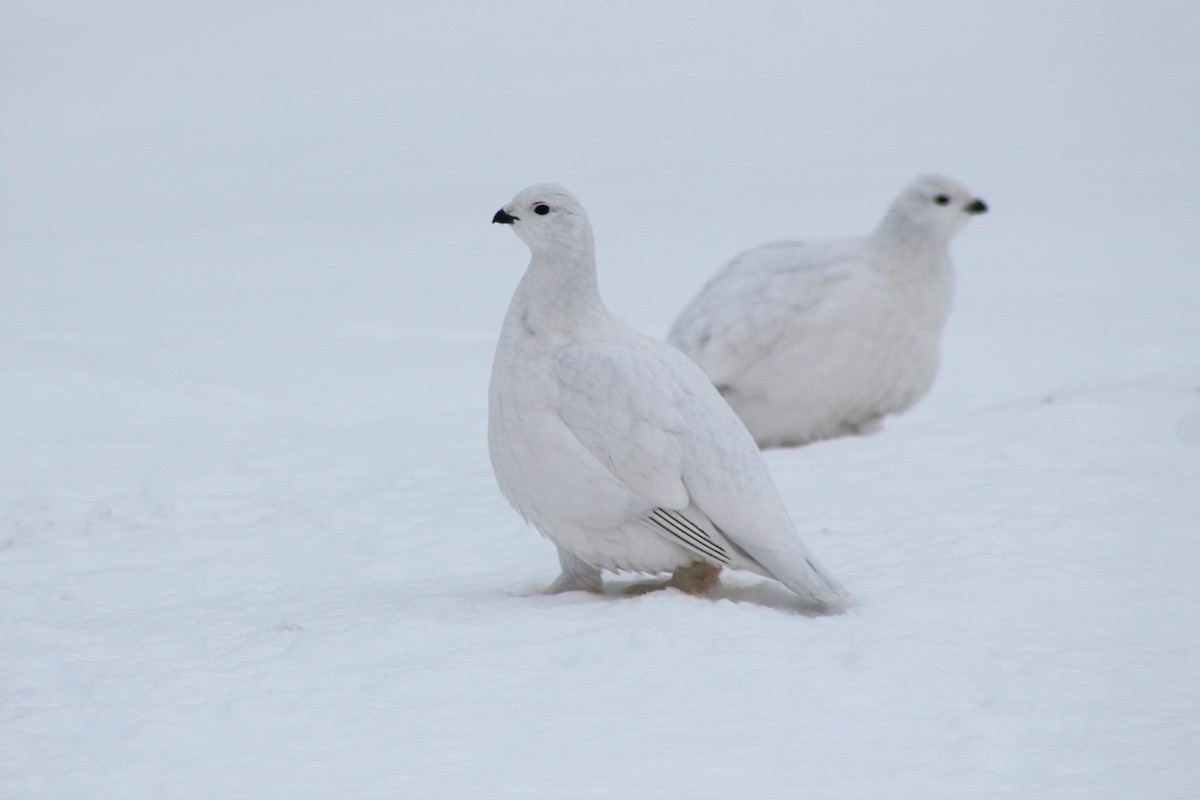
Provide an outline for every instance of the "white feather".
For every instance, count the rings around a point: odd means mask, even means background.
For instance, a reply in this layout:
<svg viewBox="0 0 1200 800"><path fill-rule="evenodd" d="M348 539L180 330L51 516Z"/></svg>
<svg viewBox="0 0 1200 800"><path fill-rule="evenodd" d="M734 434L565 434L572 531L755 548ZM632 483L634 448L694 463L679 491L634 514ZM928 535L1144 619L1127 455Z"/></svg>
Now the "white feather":
<svg viewBox="0 0 1200 800"><path fill-rule="evenodd" d="M903 190L877 229L870 236L828 241L773 243L747 251L726 265L702 290L676 321L667 339L701 366L763 447L794 445L869 429L885 416L907 410L930 389L937 371L940 335L951 308L954 276L948 245L970 216L986 210L986 206L960 184L945 178L925 175Z"/></svg>
<svg viewBox="0 0 1200 800"><path fill-rule="evenodd" d="M600 569L661 573L701 560L776 578L806 597L828 602L844 593L837 581L823 570L799 537L752 437L697 366L672 347L643 335L614 318L604 306L597 291L591 226L575 198L559 186L544 184L528 188L496 215L496 221L509 222L532 251L532 260L512 300L497 346L489 393L489 451L499 485L512 504L559 548L563 573L549 590L598 589Z"/></svg>

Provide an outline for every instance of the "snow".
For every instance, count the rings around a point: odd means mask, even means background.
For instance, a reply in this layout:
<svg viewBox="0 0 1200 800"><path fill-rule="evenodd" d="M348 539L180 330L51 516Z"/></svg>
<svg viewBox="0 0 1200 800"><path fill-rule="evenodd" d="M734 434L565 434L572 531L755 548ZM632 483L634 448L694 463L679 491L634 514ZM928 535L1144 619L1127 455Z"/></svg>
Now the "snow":
<svg viewBox="0 0 1200 800"><path fill-rule="evenodd" d="M1197 9L1172 3L698 4L394 4L62 3L0 5L0 642L0 796L10 798L559 797L1190 797L1200 776L1200 536L1200 272ZM578 194L596 226L601 290L616 315L657 336L718 265L757 241L868 230L900 184L926 169L957 175L987 199L992 212L954 243L958 292L933 393L878 434L767 454L802 535L857 599L841 616L804 616L781 585L734 575L716 597L537 595L558 574L553 548L522 523L496 490L485 453L486 385L495 337L528 253L490 217L522 185L556 179Z"/></svg>

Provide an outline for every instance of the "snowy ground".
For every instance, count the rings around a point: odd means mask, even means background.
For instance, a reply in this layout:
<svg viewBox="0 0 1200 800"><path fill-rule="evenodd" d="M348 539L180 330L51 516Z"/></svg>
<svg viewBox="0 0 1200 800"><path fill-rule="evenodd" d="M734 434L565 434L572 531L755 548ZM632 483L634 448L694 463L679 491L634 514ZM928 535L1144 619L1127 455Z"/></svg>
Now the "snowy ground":
<svg viewBox="0 0 1200 800"><path fill-rule="evenodd" d="M1186 3L878 3L578 4L24 3L0 2L0 798L762 797L879 798L1187 798L1200 780L1200 154L1200 11ZM765 239L866 231L909 178L931 169L962 179L993 206L956 242L960 290L934 394L876 436L769 453L770 465L807 540L857 598L842 616L804 617L779 585L732 575L716 598L538 596L557 571L553 551L506 506L492 482L484 441L486 382L496 331L528 254L490 215L527 183L556 179L579 194L597 227L602 290L620 316L657 334L725 257Z"/></svg>

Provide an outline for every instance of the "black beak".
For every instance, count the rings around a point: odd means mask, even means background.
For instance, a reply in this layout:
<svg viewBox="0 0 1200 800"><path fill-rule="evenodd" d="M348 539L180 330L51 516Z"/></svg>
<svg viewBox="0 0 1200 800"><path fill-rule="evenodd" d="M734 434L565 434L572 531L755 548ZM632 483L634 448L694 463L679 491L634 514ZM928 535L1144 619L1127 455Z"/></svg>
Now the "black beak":
<svg viewBox="0 0 1200 800"><path fill-rule="evenodd" d="M975 199L970 203L964 206L963 210L969 214L981 214L986 212L988 208L985 202L979 199Z"/></svg>
<svg viewBox="0 0 1200 800"><path fill-rule="evenodd" d="M500 209L494 216L492 221L493 223L510 224L519 219L519 218L507 213L504 209Z"/></svg>

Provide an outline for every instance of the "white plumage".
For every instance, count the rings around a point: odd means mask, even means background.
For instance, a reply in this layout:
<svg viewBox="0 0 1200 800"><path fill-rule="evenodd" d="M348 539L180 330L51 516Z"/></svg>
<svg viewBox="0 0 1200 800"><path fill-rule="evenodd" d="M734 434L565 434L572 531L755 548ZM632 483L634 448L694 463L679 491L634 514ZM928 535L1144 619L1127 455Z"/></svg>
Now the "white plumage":
<svg viewBox="0 0 1200 800"><path fill-rule="evenodd" d="M948 244L971 216L986 211L986 205L958 183L940 176L916 178L897 198L876 230L868 236L838 240L783 242L764 245L737 256L706 285L675 322L667 340L699 364L747 426L761 447L788 446L872 429L884 416L908 409L931 388L937 369L940 334L951 307L954 275Z"/></svg>
<svg viewBox="0 0 1200 800"><path fill-rule="evenodd" d="M837 581L821 568L796 531L752 437L697 366L672 347L638 333L611 315L598 296L591 225L578 201L562 187L544 183L526 189L494 216L494 222L508 223L532 251L532 259L514 295L499 338L489 389L489 452L498 483L506 498L558 548L562 573L547 591L600 590L602 570L659 573L699 563L747 570L779 580L804 597L827 602L844 593Z"/></svg>

